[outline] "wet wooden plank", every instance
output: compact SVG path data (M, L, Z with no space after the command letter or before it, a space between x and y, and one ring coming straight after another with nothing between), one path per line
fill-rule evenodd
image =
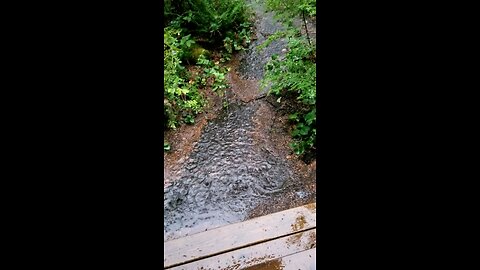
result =
M200 269L204 270L235 269L242 269L263 263L271 260L280 258L316 247L316 229L309 230L259 244L232 251L190 263L167 269L170 270L195 270Z
M316 270L316 248L314 248L309 250L301 252L288 256L284 257L281 259L281 263L283 266L283 270L296 270L300 269L305 270Z
M316 248L307 250L277 259L271 260L267 262L245 268L232 268L230 269L256 270L309 270L316 270ZM227 270L226 268L221 270Z
M187 263L202 258L227 252L247 246L281 237L290 234L311 229L316 227L316 203L311 204L248 220L244 222L228 225L208 231L195 234L182 238L164 242L164 268L171 267Z

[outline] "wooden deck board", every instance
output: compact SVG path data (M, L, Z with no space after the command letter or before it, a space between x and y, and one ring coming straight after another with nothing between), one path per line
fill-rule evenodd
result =
M246 247L190 263L167 269L170 270L195 270L199 269L206 270L233 269L241 269L263 263L273 259L277 259L316 247L316 229L311 229L309 230L262 243L257 245Z
M310 270L316 270L316 248L315 248L300 252L277 259L272 260L246 268L232 268L230 269L257 270ZM221 270L227 270L226 268Z
M164 242L164 268L169 268L227 252L289 235L300 232L316 228L316 203L307 205L256 218L239 223L225 226L208 231L195 234L182 238Z

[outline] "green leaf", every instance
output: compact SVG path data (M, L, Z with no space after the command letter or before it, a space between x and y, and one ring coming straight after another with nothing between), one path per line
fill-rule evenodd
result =
M168 142L164 142L164 151L170 151L171 148L169 143Z
M294 114L289 115L289 120L296 121L298 121L298 113L294 113Z
M194 117L191 115L187 115L185 118L185 123L190 124L194 124L195 120L194 122Z
M304 136L308 134L308 132L310 129L310 127L306 126L302 126L299 131L300 134Z
M314 109L305 115L304 118L307 124L307 125L311 125L315 120L316 122L316 110L314 107Z

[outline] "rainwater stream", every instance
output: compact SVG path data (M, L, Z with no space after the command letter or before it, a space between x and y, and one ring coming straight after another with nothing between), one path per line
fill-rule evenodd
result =
M296 201L298 206L315 200L315 191L303 187L304 176L286 157L290 151L287 146L288 132L277 119L275 108L263 98L257 98L263 95L258 86L263 74L263 67L273 54L285 54L286 41L282 39L274 41L262 51L255 48L261 44L271 35L284 28L274 20L272 13L266 13L260 4L252 3L255 14L255 27L256 39L250 45L249 49L237 56L229 75L231 89L227 90L228 104L215 119L207 122L188 156L169 177L169 183L164 190L164 241L170 240L229 224L243 221L252 215L252 211L262 205L268 205L280 200ZM271 207L266 207L266 212L275 210Z

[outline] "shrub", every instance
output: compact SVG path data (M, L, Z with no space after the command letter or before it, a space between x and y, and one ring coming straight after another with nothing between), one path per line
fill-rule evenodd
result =
M227 33L241 32L244 23L248 21L250 15L247 9L247 6L244 0L186 0L182 1L166 1L164 12L165 17L175 14L178 16L170 22L175 27L188 29L194 36L205 38L209 41L216 42L221 42L226 37Z
M248 20L251 14L247 11L247 6L244 0L183 0L179 1L166 0L164 4L164 118L166 123L165 127L175 129L182 122L193 124L195 115L201 111L206 102L200 94L199 89L209 87L221 95L228 86L225 77L227 70L209 59L212 55L210 49L217 49L216 45L225 49L221 62L228 60L233 52L240 50L250 42L250 24ZM185 65L196 65L196 73L200 67L199 75L191 79ZM206 45L214 45L209 49L205 49Z
M184 53L185 49L191 46L193 42L188 42L188 36L181 37L181 30L170 28L165 28L164 33L164 115L167 121L167 127L175 129L179 121L187 119L186 122L191 122L192 116L199 113L204 105L204 100L200 94L197 87L188 80L188 73L182 64L181 58Z
M297 16L302 14L302 12L311 17L316 16L316 0L266 0L266 5L270 10L274 10L281 15L288 17Z
M277 56L273 56L271 61L265 67L265 75L262 81L262 87L271 86L269 92L279 96L291 94L295 96L298 103L297 112L293 113L289 118L294 124L294 128L292 132L292 136L294 140L291 146L296 154L300 155L314 148L316 143L316 75L315 52L315 47L309 45L305 38L289 36L288 51L285 58L281 59Z

